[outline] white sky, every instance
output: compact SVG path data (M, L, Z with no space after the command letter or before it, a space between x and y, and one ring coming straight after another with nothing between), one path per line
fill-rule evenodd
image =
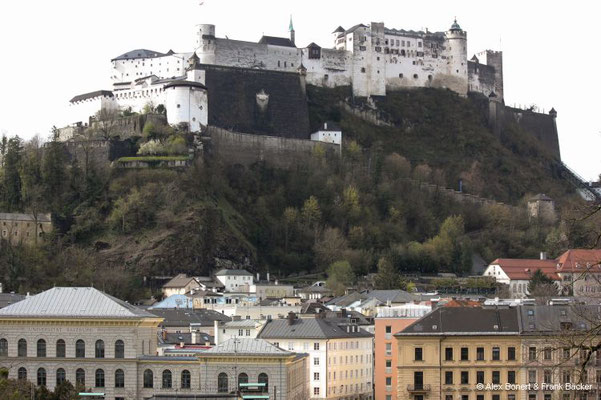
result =
M601 171L601 125L599 121L601 81L596 74L601 61L597 32L599 9L594 2L574 1L505 0L493 9L492 2L433 0L429 1L351 0L340 1L312 0L206 0L201 8L198 0L6 0L0 2L0 75L2 79L0 102L0 132L28 138L36 134L47 137L52 125L62 126L68 123L66 111L69 99L75 95L95 90L111 88L109 80L110 59L135 48L145 48L162 52L172 49L177 52L193 51L195 24L215 23L217 36L256 41L263 34L286 37L290 13L293 15L297 45L303 46L313 41L325 47L331 46L331 33L339 24L346 28L358 23L383 22L390 28L447 30L455 15L462 28L468 32L468 58L477 51L487 48L504 51L505 102L509 105L537 105L546 111L553 107L557 110L562 160L588 180L596 179Z

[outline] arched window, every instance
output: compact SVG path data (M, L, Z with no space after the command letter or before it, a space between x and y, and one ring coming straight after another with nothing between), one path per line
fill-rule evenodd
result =
M123 388L125 379L124 372L122 369L117 369L115 372L115 388Z
M22 367L18 369L18 379L22 379L23 380L27 379L27 372L26 368Z
M249 383L248 382L248 375L245 373L240 373L238 377L238 385L243 384Z
M95 387L99 388L103 388L105 385L105 377L104 370L100 369L97 369L95 373Z
M172 388L172 374L170 370L164 370L162 373L162 388Z
M76 358L85 358L85 342L82 340L80 339L76 341L75 350L75 354Z
M191 375L189 370L183 370L181 373L181 388L184 389L190 389L191 387Z
M115 358L124 358L124 353L125 351L124 346L124 342L121 340L117 340L115 343Z
M80 368L76 370L76 385L83 386L85 386L85 371L82 369Z
M221 393L227 393L228 391L228 377L226 373L220 373L218 376L218 392Z
M144 371L143 382L144 389L145 388L153 388L153 371L148 369Z
M268 375L265 373L260 373L258 377L258 383L264 383L265 385L265 390L268 390L268 383L269 385L268 379Z
M27 357L27 341L24 339L20 339L18 342L18 357Z
M3 338L1 339L0 340L0 357L7 357L8 355L8 343L7 339Z
M39 339L37 342L37 357L46 357L46 341L43 339Z
M66 356L66 347L65 342L63 339L59 339L56 343L56 357L63 358Z
M104 340L97 340L95 344L95 358L104 358L105 352Z
M46 370L43 368L39 368L37 371L37 385L40 386L46 386Z
M64 369L63 368L59 368L56 372L56 385L60 385L66 381L66 373Z

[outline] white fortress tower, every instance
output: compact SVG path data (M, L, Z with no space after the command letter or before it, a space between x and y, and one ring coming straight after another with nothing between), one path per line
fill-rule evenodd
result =
M449 49L448 48L449 55L447 56L448 64L448 75L453 76L462 77L459 79L448 81L448 88L461 94L467 94L468 88L468 80L467 39L467 33L463 31L455 19L450 29L446 33Z
M196 54L202 64L216 64L216 48L215 25L209 24L200 24L199 27Z

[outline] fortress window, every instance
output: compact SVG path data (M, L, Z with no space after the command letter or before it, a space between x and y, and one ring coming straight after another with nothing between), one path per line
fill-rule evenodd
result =
M380 61L380 57L377 57L377 61Z
M280 61L278 59L278 67L282 66L281 65Z
M418 42L418 47L422 47L422 42Z
M405 47L405 41L403 40L400 42L402 43L402 47Z
M287 63L288 62L284 61L284 67L287 67Z
M328 80L329 76L328 74L324 74L324 80Z
M361 67L361 72L364 73L366 72L364 66L362 69Z
M413 76L416 80L418 78L418 74L414 74Z
M428 75L428 80L431 81L432 81L433 78L432 75Z
M399 78L403 78L403 73L399 73Z
M180 104L177 104L177 108L180 108Z

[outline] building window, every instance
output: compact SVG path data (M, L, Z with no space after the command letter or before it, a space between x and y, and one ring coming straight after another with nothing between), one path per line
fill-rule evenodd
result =
M318 381L320 380L320 376L319 372L315 372L313 378L314 381Z
M423 372L419 371L415 371L417 372L414 372L414 388L417 390L423 389Z
M37 385L40 386L46 386L46 370L43 368L39 368L37 371Z
M238 376L238 385L243 384L247 384L248 382L248 375L245 373L240 373Z
M414 74L413 77L414 79L418 79L418 74Z
M363 73L367 72L366 71L366 70L363 66L361 69L362 74Z
M228 378L227 374L222 372L218 376L218 392L221 393L227 393L228 391Z
M544 349L543 356L544 360L551 360L552 356L552 349L547 347L547 348Z
M515 400L515 394L508 394L507 396L507 400Z
M528 383L536 383L536 370L529 370L528 373Z
M36 352L37 357L46 357L46 341L43 339L39 339L37 342L37 354Z
M314 366L318 366L320 365L320 361L318 360L321 360L317 357L314 357L313 361L314 365Z
M500 348L498 347L493 347L492 350L492 360L495 361L496 361L500 360Z
M7 357L8 355L8 343L7 339L3 338L1 339L0 340L0 357Z
M76 385L85 386L85 371L82 369L80 368L76 370Z
M484 383L484 371L477 371L476 374L476 383Z
M85 342L82 340L80 339L76 341L75 350L76 358L85 358Z
M495 384L500 384L500 371L492 371L492 383Z
M320 388L318 387L314 387L313 390L313 394L315 395L319 395L320 393Z
M492 400L500 400L500 395L498 394L493 394L492 396Z
M414 351L415 361L422 361L423 359L423 351L421 347L416 347Z
M105 354L104 340L97 340L95 344L95 358L104 358Z
M173 388L172 387L172 374L170 370L164 370L162 373L162 388L167 389Z
M24 339L20 339L18 342L18 357L27 357L27 341Z
M461 395L461 400L469 400L469 395Z
M97 369L95 373L95 387L100 388L106 387L105 386L105 379L104 370L102 369Z
M317 342L315 343L314 344L314 350L318 351L319 349L319 343Z
M181 388L184 389L190 389L191 387L191 374L189 370L183 370L181 373Z
M508 360L516 360L516 351L515 347L508 347Z
M117 340L115 343L115 358L124 358L124 342L121 340Z
M391 343L387 343L385 344L386 352L386 356L391 356L392 354L392 345Z
M465 361L469 360L469 352L467 347L462 347L460 353L460 359L463 361Z
M508 371L507 374L507 382L511 384L515 384L516 378L516 376L515 371Z
M552 375L551 370L544 370L543 375L543 379L544 383L552 383Z
M454 384L453 383L453 372L451 371L445 371L445 384L450 385Z
M124 372L122 369L117 369L115 372L115 388L124 388L124 383L125 379Z
M478 347L476 352L477 354L476 360L481 361L485 360L484 359L484 348L482 347Z
M27 371L24 367L20 367L18 370L18 374L17 375L19 380L23 380L27 379Z
M269 382L268 375L265 373L260 373L258 377L258 383L264 383L265 385L265 390L268 390L268 386Z
M467 371L461 371L461 384L468 384L469 382L469 372Z
M529 351L528 352L529 356L529 360L532 361L536 360L537 357L536 352L536 347L529 347Z
M445 400L453 400L453 395L445 395Z
M147 369L144 371L143 380L143 387L146 388L153 388L153 371L149 369Z
M66 347L65 342L63 339L59 339L56 343L56 357L58 358L62 358L66 357Z
M453 359L453 348L448 347L446 348L445 349L445 360L448 361L452 361Z
M56 372L56 385L60 385L64 383L66 380L66 373L64 369L63 368L59 368Z

